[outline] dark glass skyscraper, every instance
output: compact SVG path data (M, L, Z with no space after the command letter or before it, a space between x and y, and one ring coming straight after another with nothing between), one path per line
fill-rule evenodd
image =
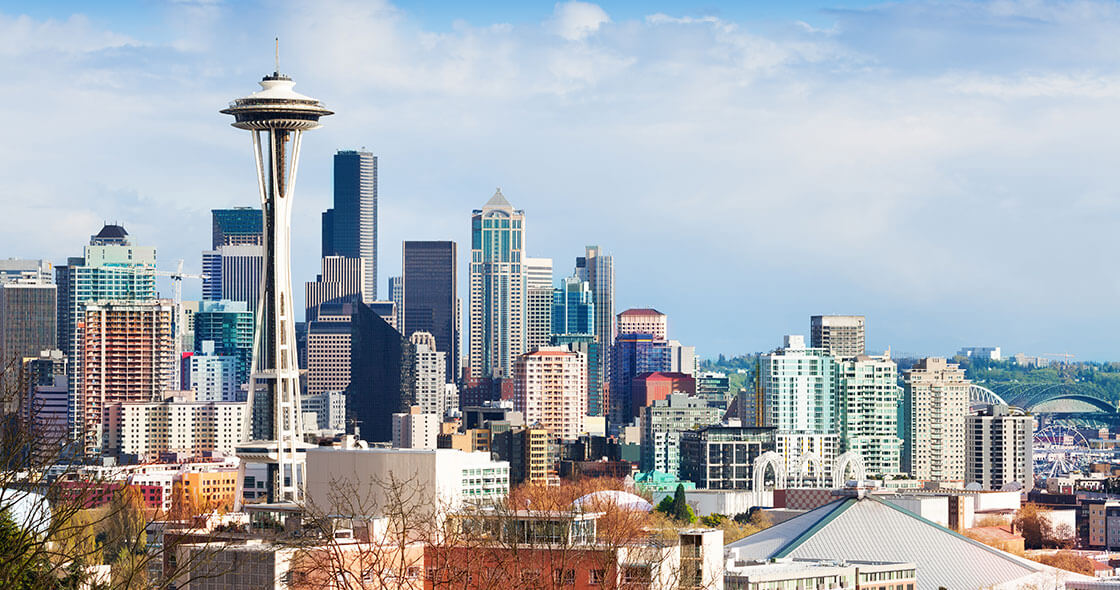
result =
M373 442L391 441L392 436L392 414L405 411L412 402L410 370L411 364L411 343L366 304L353 304L354 312L351 318L351 382L346 391L347 419L356 421L362 439Z
M252 244L261 246L263 238L263 216L260 208L240 207L231 209L212 209L212 250L223 246Z
M457 319L456 243L452 241L406 241L403 245L403 325L402 334L407 337L418 331L430 332L435 338L437 351L446 353L446 378L450 381L456 381L459 371L459 330Z
M341 256L363 259L365 270L363 300L369 302L377 299L377 158L371 152L344 150L336 153L334 157L334 206L322 214L322 256Z
M218 356L227 356L236 358L236 375L238 385L248 383L252 356L254 321L253 313L244 302L222 300L218 301L203 301L194 316L194 352L202 352L202 343L206 341L214 341L214 354Z

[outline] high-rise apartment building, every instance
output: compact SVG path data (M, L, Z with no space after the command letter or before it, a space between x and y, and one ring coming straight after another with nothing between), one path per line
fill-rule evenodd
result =
M399 276L389 277L388 282L388 286L390 294L390 300L394 303L395 311L395 320L389 323L400 331L405 327L403 315L403 275Z
M447 394L446 363L446 353L437 350L434 336L427 332L419 331L412 333L409 339L413 349L413 361L412 374L414 399L412 403L419 408L422 413L438 416L441 420L450 409L457 409L458 400L451 404Z
M523 259L524 245L524 211L514 209L499 189L481 209L472 213L472 250L470 264L470 302L469 365L471 378L509 378L514 360L526 351L526 263Z
M240 395L240 384L237 380L237 370L238 358L231 356L220 356L215 353L215 342L208 340L203 342L200 352L191 355L187 361L189 368L187 372L188 387L194 394L194 399L201 402L218 401L244 401Z
M409 336L416 332L428 332L435 340L435 350L445 354L445 379L449 382L458 381L459 353L459 339L457 276L457 244L452 241L404 241L402 249L402 268L400 304L403 324L397 323L402 335Z
M671 367L671 356L668 342L656 339L648 334L620 333L616 339L611 352L611 378L608 399L608 432L615 435L637 415L632 404L633 380L640 374L662 371L669 371Z
M365 270L364 275L363 302L377 300L377 208L378 202L377 157L366 151L342 150L334 155L334 196L333 207L322 214L322 256L343 256L349 258L361 258Z
M811 317L811 327L810 344L812 348L824 349L838 359L853 358L860 355L866 354L866 322L864 316L848 315L817 315Z
M602 395L604 388L603 384L599 381L599 367L602 350L595 334L553 334L550 345L563 347L571 351L581 353L587 360L587 416L604 416L604 401Z
M39 278L21 278L0 285L0 395L11 392L16 385L23 359L38 356L41 351L55 349L57 345L57 288L51 281L43 281ZM0 401L1 406L10 397Z
M194 352L203 352L206 341L213 343L213 354L222 357L231 357L236 359L235 370L235 380L238 387L249 382L254 330L254 316L245 302L225 300L200 302L199 309L194 315Z
M597 382L606 386L610 381L611 349L616 336L614 302L615 277L614 273L613 256L604 254L598 245L586 246L584 256L575 258L575 275L590 285L595 308L594 317L594 327L600 352L599 361L595 369L597 373ZM599 416L605 411L604 404L600 404ZM602 400L604 391L600 391L599 395Z
M263 245L263 215L261 209L249 207L237 207L229 209L212 209L212 249L216 250L224 246L249 245Z
M330 391L345 391L351 382L352 354L352 326L351 322L357 303L332 303L320 305L316 319L308 323L307 350L307 395L315 395Z
M1031 491L1034 486L1033 455L1033 443L1034 421L1030 415L1013 415L1007 405L991 405L978 413L966 416L965 431L966 458L965 484L977 483L985 490L1000 490L1017 482L1023 491Z
M313 282L308 282L305 287L306 321L310 322L315 321L320 304L338 304L362 301L362 292L365 287L364 274L366 270L365 260L358 258L349 258L341 256L324 256L321 261L321 272Z
M532 351L543 346L548 346L551 333L553 290L553 271L552 258L536 258L526 257L525 261L526 277L526 351Z
M40 351L37 355L23 359L22 364L21 380L24 387L23 396L19 409L21 417L27 425L33 438L33 447L38 455L47 459L57 458L59 449L64 446L69 436L67 420L68 406L67 360L60 349Z
M584 421L587 400L586 389L586 358L581 354L562 347L545 347L522 355L514 363L514 407L516 411L522 412L527 425L539 425L561 440L575 440L585 432Z
M799 467L803 456L811 453L820 458L824 465L830 465L838 453L838 416L834 378L836 360L826 350L818 348L806 348L803 336L785 336L783 348L762 356L760 362L760 380L763 396L765 426L776 427L776 451L785 457L787 474ZM824 473L811 473L819 479Z
M906 372L903 405L903 441L902 470L917 479L956 482L965 480L965 421L969 406L969 383L963 371L957 364L949 363L943 358L926 358L917 362L912 369Z
M81 357L79 324L84 318L85 307L88 302L113 300L146 301L156 298L155 278L156 248L131 245L126 231L121 225L104 225L99 233L91 236L89 245L85 247L82 257L71 257L65 266L56 266L58 347L62 349L69 361L70 379L69 421L74 438L80 434L85 424L79 409L81 375L84 365Z
M706 426L720 421L723 412L717 408L709 406L704 400L681 393L671 393L665 397L654 401L640 410L641 444L641 456L640 467L643 472L655 470L679 476L680 466L679 443L681 433L702 426Z
M259 303L260 293L261 275L264 264L264 247L256 244L244 243L233 245L222 245L213 250L202 253L203 279L202 298L209 301L224 300L239 301L245 303L250 311L254 311Z
M162 399L163 392L177 390L172 327L172 303L166 300L131 301L125 300L107 300L86 303L78 326L80 363L82 368L79 378L77 415L81 418L86 454L98 454L103 444L104 411L112 403L137 401L146 402Z
M835 365L837 403L840 440L840 452L857 452L863 460L867 473L879 476L900 473L901 440L898 436L898 408L901 398L901 391L898 385L897 366L888 355L871 357L862 356L839 361Z
M142 462L157 461L162 453L178 453L194 458L202 457L204 453L215 452L230 455L243 440L246 402L198 401L182 396L168 396L154 401L117 401L107 405L105 411L105 453L113 456L132 455Z

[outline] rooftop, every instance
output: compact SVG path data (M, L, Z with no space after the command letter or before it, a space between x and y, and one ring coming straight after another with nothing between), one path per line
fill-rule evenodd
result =
M652 317L659 316L663 316L667 315L653 308L632 308L621 312L617 315L622 316L647 316Z

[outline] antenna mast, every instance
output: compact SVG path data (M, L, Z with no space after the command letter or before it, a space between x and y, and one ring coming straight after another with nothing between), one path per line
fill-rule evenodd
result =
M279 41L277 36L275 39L275 73L279 74Z

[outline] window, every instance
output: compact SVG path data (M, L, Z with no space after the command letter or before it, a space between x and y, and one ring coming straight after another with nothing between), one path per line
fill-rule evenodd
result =
M605 578L605 569L593 569L589 571L589 576L588 583L591 585L601 585Z
M573 586L575 583L575 571L571 569L558 570L553 570L553 579L554 585L561 586Z

